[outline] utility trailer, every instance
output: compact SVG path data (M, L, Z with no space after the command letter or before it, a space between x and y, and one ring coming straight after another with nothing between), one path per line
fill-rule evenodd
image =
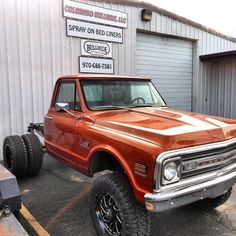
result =
M26 236L28 235L16 218L15 215L19 216L18 215L19 211L21 207L21 196L20 192L16 178L13 174L0 164L0 235L9 236Z
M9 171L4 167L1 164L0 167L0 210L6 209L5 210L8 212L17 212L21 207L21 196L17 181L15 176Z
M30 133L21 136L17 136L17 135L6 137L4 141L3 148L4 163L5 167L0 164L0 235L17 236L28 236L27 232L26 232L17 219L19 216L19 212L21 208L21 196L19 187L17 181L16 177L18 178L26 176L26 175L33 176L37 175L41 168L43 159L43 154L45 150L44 146L43 135L43 123L31 123L28 127L28 132Z

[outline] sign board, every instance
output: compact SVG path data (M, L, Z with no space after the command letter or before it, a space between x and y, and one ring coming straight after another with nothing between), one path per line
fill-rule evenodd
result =
M64 0L63 11L65 17L72 18L93 22L110 25L119 27L123 28L127 28L127 13L104 8L96 6L78 2L69 0Z
M67 28L67 36L77 37L82 38L86 38L100 40L113 42L122 43L123 39L123 32L121 28L112 27L90 23L79 21L67 19L67 24L66 22Z
M112 57L112 43L106 42L102 42L89 40L81 39L81 55L86 56L90 56L105 57L107 58Z
M82 73L96 73L109 74L113 74L114 72L114 60L112 59L94 58L90 57L79 57L79 72Z

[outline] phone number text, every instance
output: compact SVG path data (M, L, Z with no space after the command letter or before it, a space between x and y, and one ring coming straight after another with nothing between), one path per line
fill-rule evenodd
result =
M83 68L87 68L102 69L112 69L112 64L102 63L94 63L86 62L82 62L82 66Z

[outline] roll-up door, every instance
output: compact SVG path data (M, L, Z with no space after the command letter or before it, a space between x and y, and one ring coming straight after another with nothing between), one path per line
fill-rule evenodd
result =
M151 78L154 84L169 106L173 107L173 108L187 111L191 111L192 97L192 42L189 41L151 35L141 33L137 33L136 52L136 74Z

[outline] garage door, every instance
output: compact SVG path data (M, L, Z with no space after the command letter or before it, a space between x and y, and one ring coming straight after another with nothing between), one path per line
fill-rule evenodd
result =
M137 34L136 51L136 74L151 78L153 82L169 106L180 110L191 111L192 97L192 42L176 39L156 36L139 33Z

